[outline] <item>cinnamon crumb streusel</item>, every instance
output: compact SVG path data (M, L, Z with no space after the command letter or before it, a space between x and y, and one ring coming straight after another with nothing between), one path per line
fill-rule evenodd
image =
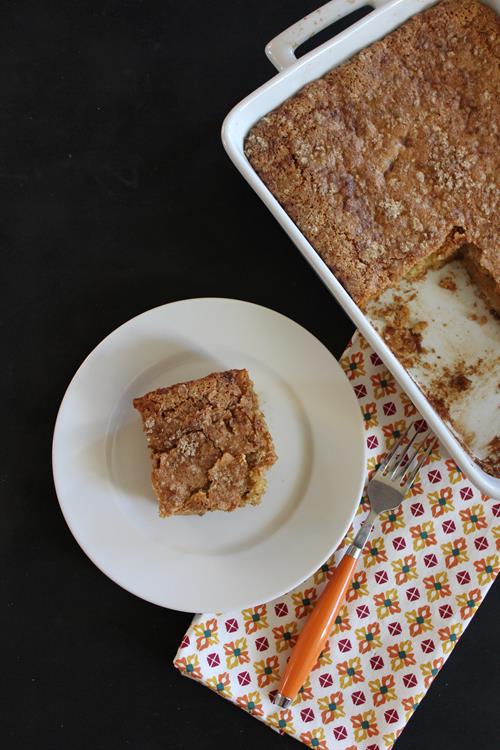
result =
M160 516L195 514L201 515L210 510L230 511L247 504L257 505L266 487L265 472L276 460L273 443L247 371L244 369L213 373L203 378L155 390L132 402L141 415L153 465L152 484L158 499Z
M500 311L500 270L498 208L500 93L498 17L494 11L475 0L445 0L418 14L384 38L306 87L256 124L246 137L245 154L259 175L356 302L361 306L395 283L433 255L442 263L465 245L464 263L492 307Z

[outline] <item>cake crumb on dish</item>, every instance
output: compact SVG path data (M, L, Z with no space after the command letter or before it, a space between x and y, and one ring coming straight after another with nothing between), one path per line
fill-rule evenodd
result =
M455 281L451 275L448 275L441 278L438 283L440 287L446 289L450 291L457 291L457 286Z
M488 321L488 317L484 315L480 316L474 313L468 314L468 318L472 321L476 322L481 326L485 325Z

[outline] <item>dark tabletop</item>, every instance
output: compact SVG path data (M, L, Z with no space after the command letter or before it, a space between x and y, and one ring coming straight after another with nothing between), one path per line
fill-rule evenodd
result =
M96 750L236 747L243 749L299 747L199 685L179 676L170 663L191 616L150 605L120 589L95 568L75 542L61 515L53 487L50 461L51 437L58 405L71 376L88 352L114 328L136 314L169 301L200 296L222 296L250 300L276 309L313 331L338 357L352 332L352 325L230 162L220 145L220 124L231 106L274 74L263 52L267 40L316 6L319 0L160 0L106 0L26 3L6 0L2 8L0 56L2 328L4 399L3 424L5 465L1 472L1 681L6 689L1 702L0 744L6 748ZM397 749L494 747L498 738L498 598L491 592L398 743Z

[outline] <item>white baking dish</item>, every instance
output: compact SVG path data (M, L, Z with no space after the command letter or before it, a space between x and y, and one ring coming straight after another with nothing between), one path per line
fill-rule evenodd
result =
M367 4L365 0L332 0L279 35L266 46L266 53L280 73L243 100L227 115L222 128L222 138L225 149L238 169L267 206L363 335L382 358L389 369L457 463L481 491L495 498L500 498L500 480L489 475L474 462L450 431L403 366L399 362L379 334L258 176L246 158L243 149L245 136L256 121L275 108L309 82L319 77L368 45L381 38L415 14L434 4L434 0L372 0L369 4L375 8L371 13L299 60L295 58L294 51L299 45L338 19ZM499 12L500 0L482 0Z

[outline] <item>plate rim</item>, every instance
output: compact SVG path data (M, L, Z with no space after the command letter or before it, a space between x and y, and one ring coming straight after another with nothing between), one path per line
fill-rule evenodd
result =
M355 399L355 394L338 360L323 342L307 328L292 318L274 309L261 304L237 298L211 296L203 296L176 300L147 309L128 319L114 328L97 343L82 361L71 378L64 392L58 409L53 431L51 457L53 479L60 510L69 529L80 548L100 572L121 588L142 600L166 609L191 613L193 609L180 608L167 603L159 597L155 598L139 592L135 587L125 583L107 570L80 538L76 525L71 522L69 518L60 495L62 494L61 479L58 475L57 465L58 461L57 452L58 433L63 415L74 381L101 347L119 331L141 317L145 317L160 310L175 306L189 305L195 303L228 303L257 308L282 318L287 324L291 323L299 328L314 340L315 344L325 350L341 371L350 387L353 399ZM295 589L315 573L318 569L335 551L347 532L355 515L366 480L366 460L367 454L366 441L362 438L360 442L362 458L361 464L363 469L359 474L356 491L353 495L352 510L335 544L330 545L323 558L301 574L292 584L278 590L263 602L262 598L245 600L231 605L223 611L239 610L269 602ZM362 415L358 407L358 426L360 438L364 437ZM213 613L222 611L213 608Z

